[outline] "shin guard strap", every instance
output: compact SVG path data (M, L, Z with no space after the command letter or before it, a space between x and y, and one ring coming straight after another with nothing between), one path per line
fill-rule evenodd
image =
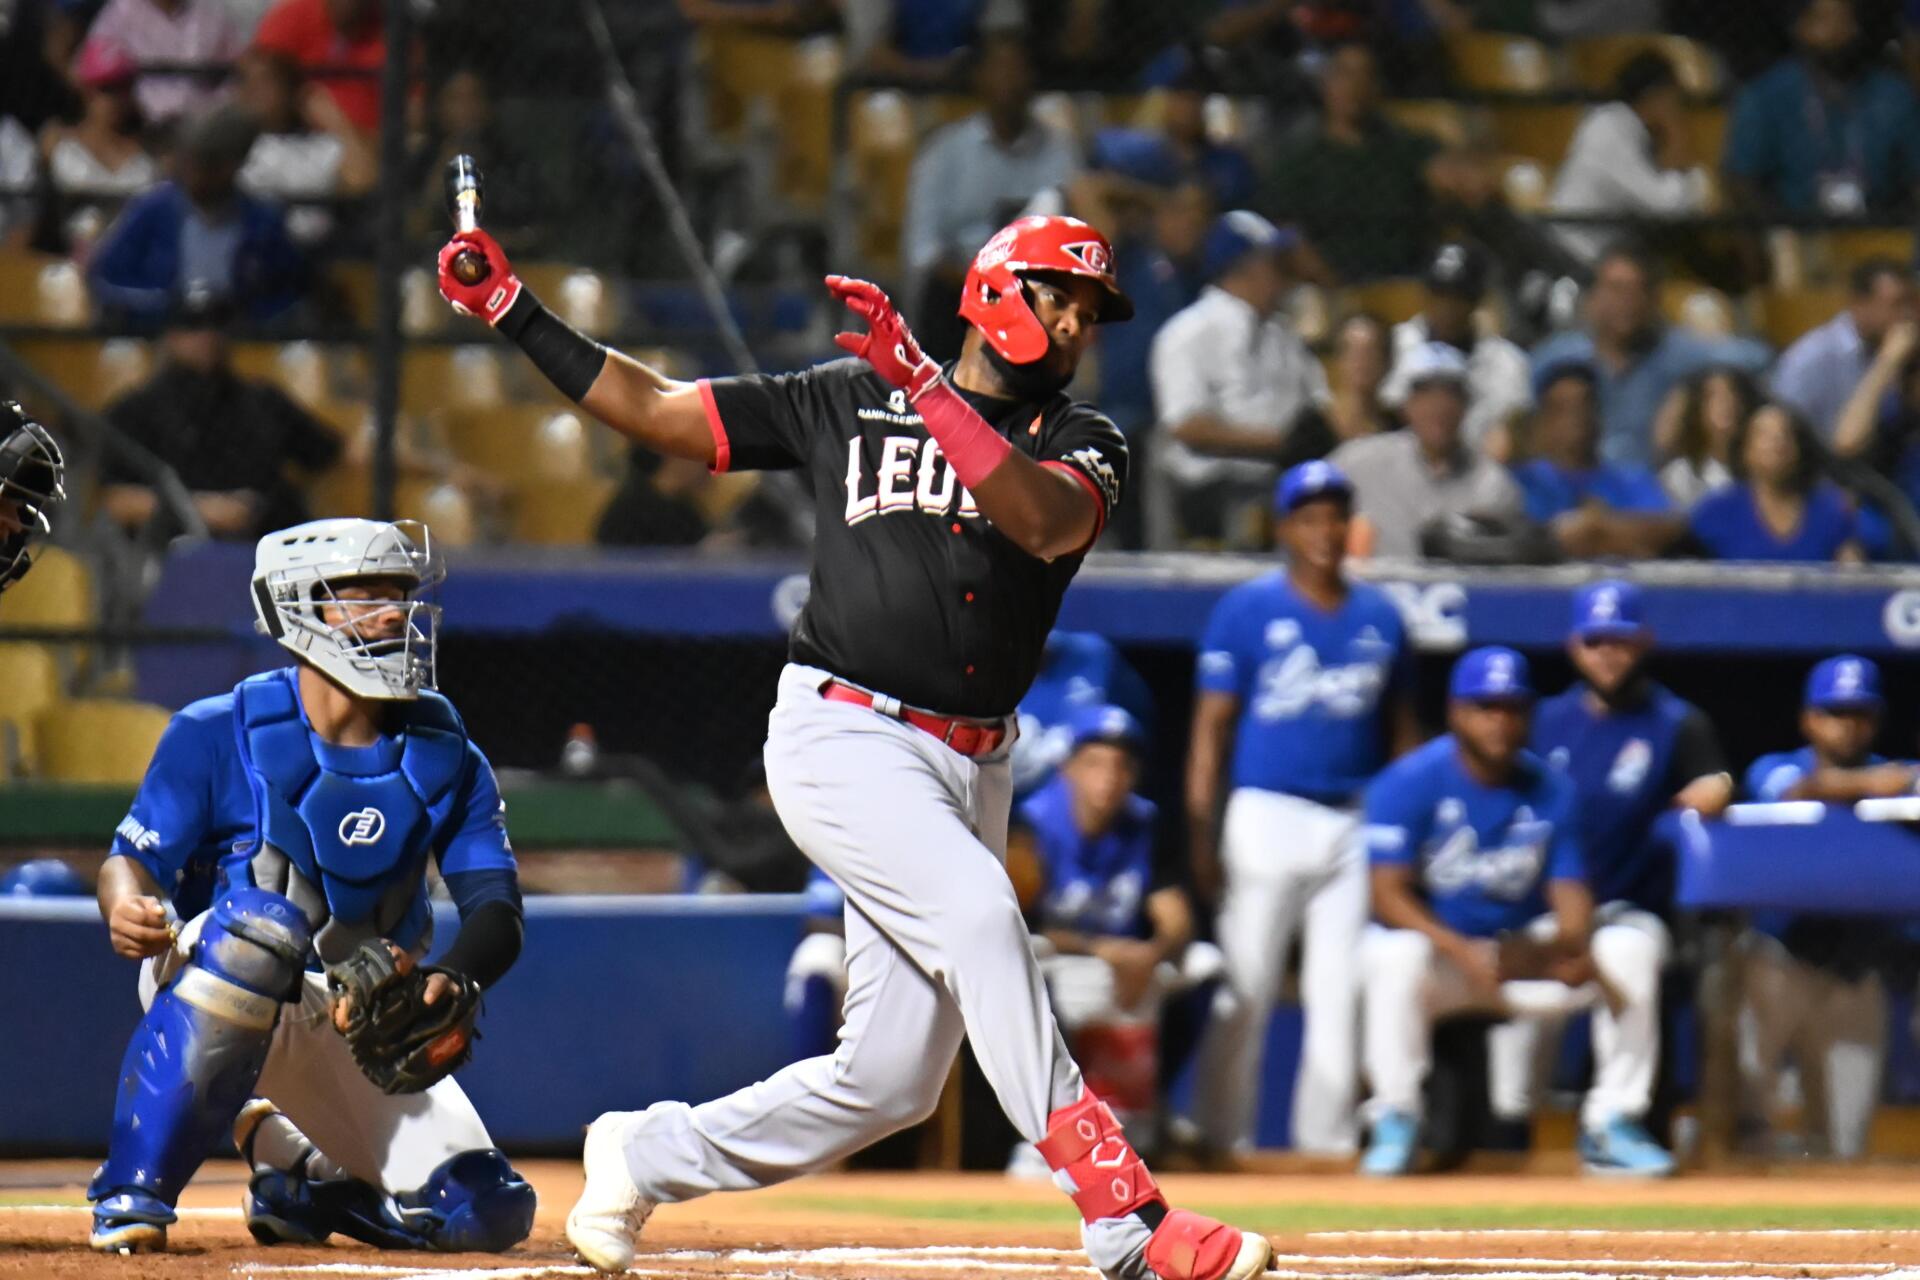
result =
M1161 1202L1160 1190L1107 1105L1089 1093L1073 1104L1050 1115L1048 1134L1035 1145L1052 1170L1067 1175L1069 1194L1087 1222L1121 1216L1145 1205Z

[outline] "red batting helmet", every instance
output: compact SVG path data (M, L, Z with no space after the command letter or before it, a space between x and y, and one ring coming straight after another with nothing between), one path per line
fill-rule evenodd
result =
M1100 231L1080 219L1062 216L1032 216L1020 218L994 235L979 251L968 271L958 313L980 330L987 343L1011 364L1027 364L1043 358L1049 349L1049 337L1019 286L1019 277L1028 273L1061 273L1091 278L1104 287L1108 298L1098 318L1100 322L1130 320L1134 306L1117 285L1112 245Z

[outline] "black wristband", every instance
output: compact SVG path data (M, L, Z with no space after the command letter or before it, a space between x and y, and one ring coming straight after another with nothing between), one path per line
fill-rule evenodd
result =
M437 964L476 982L483 989L489 988L502 977L517 959L523 943L523 924L521 912L512 902L497 899L480 904L462 924L459 932Z
M542 304L523 284L519 295L497 323L496 329L520 346L534 365L562 394L577 403L583 399L605 365L607 348L571 328Z

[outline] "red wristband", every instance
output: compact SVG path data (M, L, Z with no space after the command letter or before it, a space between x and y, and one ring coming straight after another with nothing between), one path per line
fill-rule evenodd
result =
M960 484L974 491L1012 452L1012 444L968 405L964 399L944 377L934 377L912 398L930 434L940 446Z

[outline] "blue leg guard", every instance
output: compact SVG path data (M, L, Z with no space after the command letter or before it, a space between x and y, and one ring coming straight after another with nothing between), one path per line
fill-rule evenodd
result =
M525 1240L533 1229L537 1195L496 1148L462 1152L439 1166L418 1190L397 1196L406 1214L429 1238L432 1248L445 1252L502 1252Z
M126 1050L117 1091L109 1153L87 1190L94 1207L96 1248L122 1248L114 1237L133 1231L132 1223L169 1224L181 1188L228 1131L263 1067L280 1004L297 995L310 943L307 920L294 904L278 895L249 887L232 890L217 900L186 965L174 982L157 995Z

